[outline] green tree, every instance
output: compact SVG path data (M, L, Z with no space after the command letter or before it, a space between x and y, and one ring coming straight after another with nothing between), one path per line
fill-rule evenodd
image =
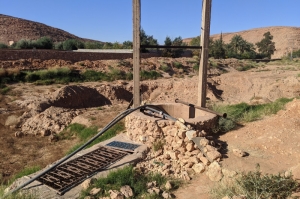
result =
M191 46L200 46L200 36L199 36L192 38L192 39L189 44Z
M164 50L163 48L162 55L164 57L172 57L172 52L171 48L165 48ZM165 39L164 44L166 46L172 46L172 41L170 37L168 35Z
M52 49L53 47L53 42L51 38L49 37L41 37L40 39L33 41L32 42L32 46L38 49Z
M113 49L113 43L109 42L107 42L103 45L103 49Z
M263 57L268 57L270 60L271 56L272 55L273 55L276 50L275 47L275 42L271 41L273 40L273 37L270 32L268 32L264 33L264 37L261 41L256 43L257 48L258 46L258 51L260 52Z
M180 57L183 52L183 49L178 49L180 48L176 49L167 48L163 49L162 56L167 57L174 57L172 58ZM172 39L168 36L167 36L164 42L164 45L167 46L182 46L183 44L182 38L180 36L175 38L174 40L170 40Z
M191 46L200 46L200 36L199 36L192 38L192 39L189 44ZM200 50L198 49L196 50L192 50L192 54L198 56L199 56L200 52Z
M140 31L140 41L141 45L158 45L157 39L153 39L155 38L151 35L151 36L146 34L144 30L142 28ZM140 50L143 52L148 52L148 50L144 48Z
M127 40L129 41L124 41L122 45L122 48L125 49L132 49L133 43L134 42Z
M253 44L248 42L245 40L239 35L234 35L236 36L233 36L229 44L225 45L225 47L226 57L243 58L255 58L256 55L254 46Z
M103 47L103 43L99 42L85 42L84 44L84 48L87 49L102 49Z
M222 33L221 33L220 37L221 38L214 41L209 42L211 43L210 48L210 52L211 56L218 59L223 58L225 58L225 52L224 45L222 37Z
M78 44L77 40L73 39L69 39L63 42L63 50L77 50L78 48Z
M7 49L8 47L9 46L3 43L0 43L0 49Z
M16 43L15 48L18 49L28 49L32 48L31 43L29 40L22 39L17 42Z
M115 49L122 49L122 45L118 42L116 42L118 41L114 42L112 48Z

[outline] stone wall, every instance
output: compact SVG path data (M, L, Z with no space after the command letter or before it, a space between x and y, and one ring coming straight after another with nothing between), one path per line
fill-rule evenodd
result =
M149 116L139 112L134 112L125 118L125 124L127 132L127 135L131 140L145 144L149 147L149 152L146 159L138 164L137 168L144 172L151 171L159 172L164 175L168 175L189 180L192 173L203 173L206 169L208 174L210 164L215 165L219 162L222 156L218 151L216 147L217 146L212 136L209 136L209 132L201 129L207 129L204 125L215 125L216 120L210 123L202 123L203 125L197 125L198 129L194 129L191 125L186 124L184 120L180 119L175 122L158 117ZM217 177L213 177L212 180L217 181L222 178L222 173L218 173ZM192 138L198 137L200 141L192 141Z
M27 50L17 50L7 49L3 49L1 50L0 51L0 60L7 61L11 60L28 59L38 59L43 60L58 59L65 60L73 62L88 60L92 61L99 60L123 59L131 58L133 57L132 53L102 53L80 52L65 51L55 50L33 50L35 49ZM158 57L159 55L155 53L142 53L140 58L143 58Z

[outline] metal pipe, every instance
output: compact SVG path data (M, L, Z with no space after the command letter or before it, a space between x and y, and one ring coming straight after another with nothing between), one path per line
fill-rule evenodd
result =
M145 104L144 106L136 107L138 108L129 109L123 112L117 116L107 125L97 134L83 145L73 152L56 163L33 178L22 184L18 187L11 191L3 195L2 199L3 199L9 195L19 190L28 185L46 173L55 168L70 158L77 153L83 149L91 143L96 139L110 128L119 121L128 115L135 111L139 109L145 108Z
M165 113L161 110L157 110L153 108L149 107L149 105L145 107L145 110L149 110L153 112L155 112L161 115L165 118L169 119L173 121L177 121L177 119ZM153 107L155 107L154 105Z
M197 109L205 111L211 113L215 114L224 118L227 118L227 113L224 113L222 114L212 110L205 108L192 104L191 104L187 102L182 101L178 99L175 99L176 104L177 103L179 103L192 107L197 108Z

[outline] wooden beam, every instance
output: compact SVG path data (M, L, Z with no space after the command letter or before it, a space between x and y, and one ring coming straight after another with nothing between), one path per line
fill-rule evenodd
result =
M208 52L209 42L210 31L211 11L211 6L212 0L203 0L202 3L202 14L201 35L201 42L200 46L202 46L202 48L200 51L199 75L198 90L198 100L197 104L202 107L206 107L206 103L207 75L207 70L208 58L209 50Z
M135 108L139 106L140 106L141 102L140 101L140 27L141 5L140 0L134 0L132 1L133 5L133 107Z

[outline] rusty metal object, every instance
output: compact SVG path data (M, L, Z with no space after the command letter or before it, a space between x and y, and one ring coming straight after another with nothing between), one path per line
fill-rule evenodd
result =
M61 195L73 187L77 185L87 178L100 171L103 170L115 162L127 155L131 153L130 151L126 151L104 146L102 146L97 149L84 155L63 164L46 173L38 178L37 181L38 181L57 191Z
M176 104L177 103L180 103L188 106L196 108L200 110L206 111L207 112L212 113L216 115L220 116L224 118L227 118L227 114L225 113L222 114L212 110L205 108L192 104L191 104L187 102L181 101L183 100L175 99Z

